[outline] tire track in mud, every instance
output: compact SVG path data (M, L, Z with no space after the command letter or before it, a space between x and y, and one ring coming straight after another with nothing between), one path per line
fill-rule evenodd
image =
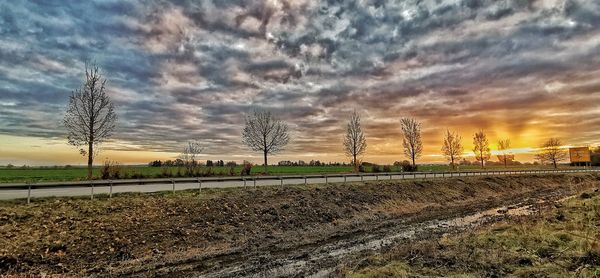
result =
M201 261L193 261L186 264L170 267L161 271L165 275L171 277L330 277L340 263L352 259L357 259L395 245L408 243L412 240L434 237L438 237L446 233L456 233L476 226L504 220L508 217L523 216L530 215L538 211L540 206L548 205L566 198L548 191L548 196L532 199L526 198L512 205L495 207L487 204L493 208L475 209L469 208L457 216L423 221L398 220L383 224L372 230L365 229L353 231L343 235L338 235L319 242L273 252L246 254L238 252Z
M335 266L345 258L363 252L376 251L404 240L414 239L423 234L441 233L463 229L490 222L506 216L517 215L527 215L533 212L532 206L519 204L514 206L494 208L473 214L446 220L435 220L408 226L391 232L391 234L385 234L361 236L360 239L338 241L332 244L318 247L309 253L299 256L271 261L272 268L261 272L261 267L249 266L249 269L242 266L236 266L228 268L209 274L198 274L197 277L222 277L226 276L267 277L288 277L297 275L317 277L326 277L333 271ZM333 267L323 267L335 262ZM323 264L322 261L328 261L328 264Z

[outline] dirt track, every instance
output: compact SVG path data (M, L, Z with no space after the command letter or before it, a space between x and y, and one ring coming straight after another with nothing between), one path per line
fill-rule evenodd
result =
M30 205L0 204L0 269L5 274L22 274L61 273L73 276L205 276L283 276L330 275L341 262L362 256L394 242L462 228L441 220L461 217L492 208L517 204L525 205L536 203L541 199L556 199L600 186L600 175L568 175L469 178L428 181L393 182L369 182L365 184L275 188L262 188L256 191L233 190L215 191L198 196L194 193L142 195L127 195L109 200L50 200ZM469 224L499 218L489 214Z

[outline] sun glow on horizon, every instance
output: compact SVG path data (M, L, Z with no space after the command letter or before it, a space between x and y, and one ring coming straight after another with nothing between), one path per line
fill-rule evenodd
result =
M54 138L45 138L5 135L0 135L0 165L10 164L17 165L45 166L60 165L84 165L86 162L85 158L78 154L77 149L67 144L66 139ZM108 160L118 162L125 165L134 165L145 164L154 160L172 160L178 157L180 153L145 150L126 144L112 142L103 147L94 164L98 165ZM284 152L270 157L270 163L275 163L282 160L289 160L293 161L302 160L309 161L314 159L326 162L342 162L348 160L340 150L333 150L327 153L308 152L291 154ZM491 160L495 161L497 155L508 154L515 155L515 160L523 162L534 162L534 155L539 151L539 147L523 147L513 148L503 151L498 151L496 145L491 144ZM375 163L390 164L396 161L407 160L401 153L401 143L394 147L386 143L385 148L394 148L394 153L379 152L375 153L367 153L362 160ZM246 153L218 154L205 153L198 156L202 160L223 160L240 162L246 160L257 163L261 163L261 155L253 152ZM418 163L446 163L445 157L437 150L442 147L440 142L440 146L425 145L426 149ZM464 148L463 158L473 161L475 156L471 149L470 144L466 144L463 139ZM566 144L562 149L566 149L576 146ZM592 148L600 146L600 144L588 144ZM132 147L128 151L127 146ZM382 150L381 148L372 148Z

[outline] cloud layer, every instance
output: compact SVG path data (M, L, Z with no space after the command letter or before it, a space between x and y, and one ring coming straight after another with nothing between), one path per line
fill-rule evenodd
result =
M240 137L244 114L254 109L269 109L291 124L294 139L286 154L290 156L315 154L316 158L341 157L341 141L344 123L354 109L361 112L370 146L368 155L400 159L399 117L412 116L424 121L426 154L438 154L442 132L447 128L460 130L468 146L470 134L479 129L486 129L493 138L512 137L519 147L532 147L548 136L558 136L571 145L600 144L600 2L592 0L412 0L402 1L368 0L342 1L277 0L129 1L105 0L101 1L6 1L0 4L0 134L59 138L65 133L61 121L68 94L82 82L83 61L93 59L99 63L109 81L109 91L119 110L120 122L111 149L178 152L185 141L195 139L205 143L209 154L250 154L241 144Z

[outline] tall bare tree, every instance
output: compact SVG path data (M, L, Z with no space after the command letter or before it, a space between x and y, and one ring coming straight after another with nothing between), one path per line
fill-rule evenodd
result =
M421 123L413 118L401 118L401 128L403 135L403 142L404 154L412 160L412 164L413 168L416 167L416 159L420 157L422 153L423 148L421 136Z
M79 149L81 154L88 157L88 179L92 179L92 167L94 158L98 151L97 146L111 136L116 124L117 118L115 111L114 106L105 90L107 81L102 75L98 66L94 63L90 64L86 63L85 70L85 79L81 87L73 91L69 99L69 103L64 118L64 124L68 131L68 143L74 146L79 147L86 146L87 150L83 148Z
M264 168L266 174L268 170L268 154L273 154L283 150L290 140L287 124L276 118L268 111L260 111L256 110L250 115L246 116L246 120L245 127L242 134L242 139L244 143L254 151L261 151L264 156Z
M354 111L348 124L347 125L346 134L344 140L344 146L345 152L347 156L352 157L352 161L355 171L359 170L358 169L357 157L365 153L367 146L366 140L360 124L360 115L355 111Z
M509 160L510 153L509 155L508 149L509 150L511 146L511 142L510 139L503 139L498 141L498 149L501 153L500 158L506 168Z
M566 159L568 157L567 152L561 149L562 143L559 138L551 138L542 144L542 145L538 154L536 154L536 158L542 162L551 162L556 170L559 162Z
M485 166L485 162L489 160L491 156L491 150L490 152L489 142L485 133L481 130L479 132L475 133L473 140L473 144L474 146L473 151L475 155L476 159L476 160L480 162L482 168L486 167Z
M456 161L460 160L464 151L462 144L462 137L457 133L447 130L443 142L442 151L444 155L451 164L452 169L456 169Z

